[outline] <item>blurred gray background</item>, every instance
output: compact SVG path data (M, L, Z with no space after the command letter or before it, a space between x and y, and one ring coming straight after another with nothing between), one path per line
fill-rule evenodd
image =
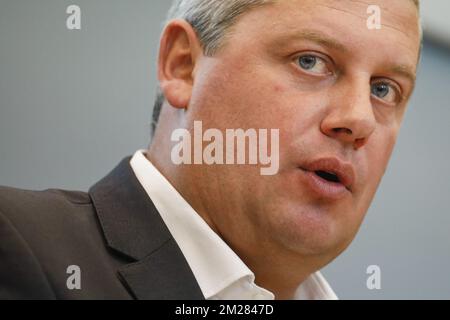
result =
M161 25L170 4L169 0L74 0L0 0L0 184L29 189L59 188L85 190L108 172L124 157L148 145L151 114L155 92L156 78L155 62ZM388 171L358 236L346 252L322 271L341 299L450 299L450 177L449 173L450 143L450 24L447 18L450 11L450 1L444 0L422 0L426 39L416 92L408 112ZM80 5L82 12L82 29L69 31L66 27L66 8L72 4ZM368 265L378 265L381 269L381 290L369 290L366 285Z

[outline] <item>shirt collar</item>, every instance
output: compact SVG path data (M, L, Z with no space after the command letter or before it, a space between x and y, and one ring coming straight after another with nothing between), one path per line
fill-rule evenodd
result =
M185 257L206 299L222 297L228 292L234 292L235 299L250 299L246 294L236 298L236 294L242 293L246 290L233 290L238 283L243 284L247 291L252 291L254 296L267 299L274 299L274 294L254 284L255 277L253 273L229 246L216 234L163 175L159 172L145 156L145 150L138 150L131 159L130 164L137 178L154 204ZM295 298L335 299L337 297L320 274L316 273L309 277L297 291Z

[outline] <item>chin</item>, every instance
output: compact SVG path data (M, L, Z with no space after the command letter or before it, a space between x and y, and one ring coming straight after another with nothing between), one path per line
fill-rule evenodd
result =
M301 210L296 209L286 210L281 213L277 221L272 221L272 228L277 230L272 234L277 236L279 242L285 247L302 255L330 255L337 251L341 251L346 247L348 231L343 225L342 217L324 211L324 209L303 207Z

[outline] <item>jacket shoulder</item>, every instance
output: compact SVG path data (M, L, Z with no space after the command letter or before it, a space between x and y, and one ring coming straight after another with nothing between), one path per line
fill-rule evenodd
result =
M49 189L41 191L35 191L2 186L0 186L0 209L9 206L7 205L16 206L31 204L38 204L44 201L58 202L70 204L88 204L92 203L88 193L80 191L72 191L57 189Z
M108 253L94 207L88 193L53 189L38 191L23 190L6 187L0 187L0 299L7 298L60 298L81 299L100 295L104 287L118 287L114 266L117 262ZM78 265L83 271L83 285L85 290L68 290L66 285L67 275L67 268L72 265ZM45 293L39 288L46 288Z
M92 202L88 194L80 191L70 191L54 189L50 189L42 191L36 191L24 190L7 187L0 187L0 214L6 218L24 238L28 243L43 244L51 244L51 241L56 241L61 245L73 239L84 237L80 230L92 230L97 229L96 216Z
M68 218L71 214L76 220L76 215L82 212L81 208L92 207L92 202L88 194L80 191L70 191L55 189L50 189L42 191L35 191L19 189L7 187L0 187L0 213L8 217L13 223L16 222L20 225L23 222L28 224L41 221L49 222L51 220L60 219L65 216Z
M48 277L49 265L58 263L54 257L45 257L46 253L57 244L67 249L69 241L61 235L68 233L69 225L73 227L78 223L74 223L77 212L79 217L82 211L74 209L78 206L84 206L90 203L89 196L80 192L72 192L60 190L31 191L5 187L0 187L0 299L55 299L56 293Z

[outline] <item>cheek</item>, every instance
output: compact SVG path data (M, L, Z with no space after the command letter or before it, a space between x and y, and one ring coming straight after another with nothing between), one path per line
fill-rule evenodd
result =
M363 211L368 208L387 169L397 137L397 130L391 129L393 130L386 130L383 132L380 130L376 130L371 137L373 140L366 145L366 153L362 154L360 158L356 159L356 163L365 164L360 169L363 177L361 180L360 190L363 190L360 196L359 206Z
M301 92L287 79L282 72L258 65L253 65L248 61L241 61L221 60L209 66L204 66L201 73L197 75L192 98L191 120L203 119L205 127L213 127L221 130L237 128L272 129L280 129L280 160L281 164L287 163L299 153L300 142L304 140L313 133L319 132L321 119L328 103L329 95L319 92Z
M374 147L369 151L371 152L370 157L376 160L374 164L380 172L381 178L384 174L388 166L389 161L391 157L393 150L397 140L398 132L398 127L393 127L388 129L386 129L381 135L374 137L377 138L376 143L374 143Z
M227 128L280 128L280 122L286 118L283 114L284 105L278 98L283 90L281 87L276 87L268 80L249 72L236 70L233 65L229 68L217 68L206 75L196 83L196 88L191 99L194 110L199 113L208 118L214 118L216 123L226 123Z

